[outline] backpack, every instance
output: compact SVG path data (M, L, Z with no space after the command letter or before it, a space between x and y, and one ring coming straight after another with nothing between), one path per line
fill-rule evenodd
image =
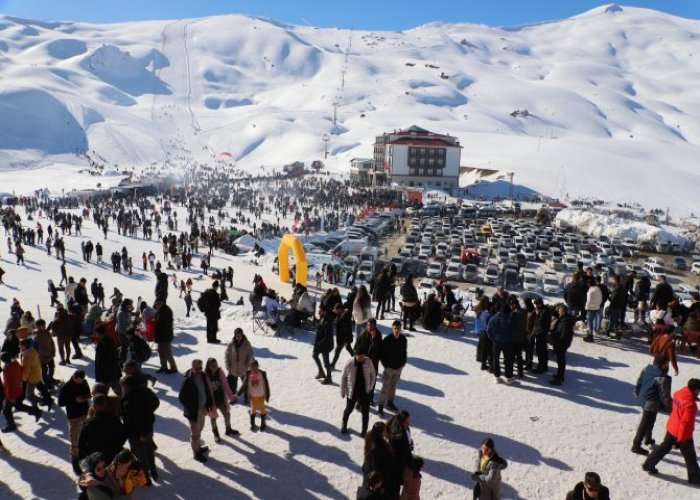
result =
M204 293L202 293L196 302L197 306L201 313L202 312L206 312L207 306L207 302L206 297Z
M135 336L131 346L131 354L132 360L140 364L142 364L149 360L152 355L152 349L148 344L141 336Z

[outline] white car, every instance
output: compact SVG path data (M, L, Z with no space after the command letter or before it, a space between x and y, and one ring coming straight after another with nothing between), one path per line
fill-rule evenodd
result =
M431 262L428 266L426 273L426 276L432 278L438 278L442 277L443 271L443 267L442 263L438 262Z
M462 270L462 265L458 263L450 263L447 267L445 274L445 278L449 280L456 281L462 281L463 277Z
M399 255L400 256L396 256L392 257L391 262L392 263L396 266L397 272L397 273L401 273L402 270L406 259L403 257Z
M478 267L474 264L467 264L464 268L464 273L463 273L465 281L476 282L478 277Z
M485 271L483 276L484 284L489 285L495 285L499 278L499 271L498 267L494 264L489 264Z
M700 276L700 261L694 261L691 267L690 272Z
M559 295L561 289L561 285L560 281L554 273L545 273L543 280L543 292L548 295Z
M539 288L538 285L537 278L535 274L531 272L526 272L523 276L523 289L527 291L535 291Z
M417 288L418 291L424 293L431 293L435 291L435 281L429 278L424 278L420 283Z

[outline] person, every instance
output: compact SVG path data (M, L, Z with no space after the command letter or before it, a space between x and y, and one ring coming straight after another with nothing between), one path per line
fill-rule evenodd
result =
M113 390L116 395L121 396L121 387L119 383L121 372L119 361L118 352L113 340L106 334L106 328L104 324L96 326L95 333L95 337L97 341L95 356L95 381L105 384Z
M91 394L92 397L91 404L88 411L88 418L95 416L97 412L97 409L94 404L96 395L103 395L106 397L104 411L108 414L113 416L118 419L121 419L121 398L117 396L109 394L110 389L106 384L100 383L93 383ZM129 364L127 363L125 367Z
M422 307L422 326L427 330L435 332L442 323L443 317L442 307L435 294L431 293L427 297Z
M57 340L59 352L61 360L58 364L63 366L68 365L70 361L71 351L70 343L71 343L73 324L72 318L70 318L67 311L61 306L56 309L56 311L54 320L49 324L49 329L56 338Z
M669 361L665 355L660 354L655 356L653 363L644 368L640 374L632 394L640 400L642 408L642 416L633 441L631 452L642 455L648 455L648 451L641 446L644 439L644 445L650 446L655 444L652 434L658 411L670 410L671 406L670 389L670 379L668 375Z
M424 466L424 460L420 457L414 456L412 462L411 466L404 469L403 482L403 486L401 492L400 500L420 500L420 490L422 482L422 478L421 471Z
M695 422L698 411L697 399L700 394L700 379L691 378L686 386L674 393L671 413L666 425L666 434L662 443L653 449L643 464L642 469L653 475L658 473L656 466L674 447L678 448L683 456L686 466L688 482L693 485L700 485L700 469L698 465L693 436Z
M250 342L243 332L242 328L238 327L234 331L234 335L226 348L224 360L228 376L227 378L231 391L235 393L238 389L238 379L243 380L251 361L254 359L254 350Z
M476 483L474 489L474 499L485 500L499 500L501 497L501 471L507 468L507 461L498 455L495 449L494 440L488 437L483 440L478 452L476 464L476 471L472 474L472 478Z
M564 298L570 314L577 320L581 317L585 310L585 306L587 298L587 289L586 284L582 281L580 272L573 272L572 281L564 288Z
M376 278L374 292L377 303L377 307L375 313L375 318L383 320L386 309L386 303L389 295L390 283L390 279L388 273L388 269L384 267Z
M654 336L654 337L649 348L650 354L654 356L661 355L665 355L674 370L674 375L678 376L679 372L675 349L675 344L670 330L666 329L661 334Z
M352 312L348 309L344 309L343 305L339 303L336 303L333 310L333 313L335 317L335 339L336 345L333 359L331 362L331 369L336 370L336 365L343 348L345 348L351 356L354 356L354 352L351 344L353 340L352 325Z
M250 416L251 432L257 429L255 422L257 411L260 411L261 418L260 431L266 431L266 413L265 402L270 400L270 389L266 372L259 369L259 365L258 361L254 359L250 364L250 368L247 373L244 382L235 397L240 397L243 393L245 402L251 404Z
M2 374L3 382L3 394L4 398L2 411L6 421L6 425L1 430L5 433L15 431L17 428L14 418L13 410L22 411L34 416L37 422L41 418L42 414L42 410L37 407L24 404L23 399L22 372L22 367L15 357L9 352L3 351L0 355L0 359L3 364Z
M230 402L234 400L235 396L230 387L227 377L214 358L209 358L206 363L205 368L205 379L207 383L207 387L214 404L208 414L216 443L221 443L221 439L217 425L218 411L222 412L224 416L225 428L225 432L227 436L231 436L241 434L231 427L231 423Z
M25 389L25 399L29 400L33 406L37 406L38 402L35 392L38 387L42 397L41 403L47 406L47 411L50 410L54 403L48 388L42 383L42 375L41 364L38 352L34 347L33 339L25 338L20 341L20 346L21 352L20 357L20 361L22 365L22 378Z
M512 340L513 359L513 363L517 362L517 372L518 378L524 378L524 359L523 354L526 349L527 343L527 311L520 306L520 302L516 296L511 295L509 299L511 311L509 316Z
M487 327L491 314L489 307L489 299L486 297L482 297L475 307L475 312L476 316L474 322L474 330L478 338L476 352L476 359L480 364L481 371L492 370L491 357L492 345L487 333Z
M138 458L144 470L147 485L151 485L151 480L157 480L158 476L155 463L153 440L155 416L155 412L161 404L158 397L148 388L143 384L139 383L136 377L132 375L127 375L120 380L123 394L121 408L124 426L131 450Z
M557 386L563 384L566 366L566 353L571 345L573 338L573 327L575 319L568 314L566 305L561 304L558 309L559 314L555 321L549 340L553 347L557 362L557 372L553 378L549 380L549 384Z
M650 307L655 308L658 304L662 310L666 310L674 295L673 289L664 275L659 275L656 286L652 295L650 302Z
M220 312L221 303L218 291L219 284L218 281L214 281L211 288L208 289L203 292L199 300L203 302L203 309L206 319L207 343L220 343L220 341L217 337L218 327L218 321L221 317Z
M154 306L156 310L154 339L156 343L160 362L160 368L155 372L170 374L177 373L177 368L172 351L172 343L174 339L173 321L173 313L171 308L162 300L159 299L155 301Z
M384 498L391 499L398 498L402 475L401 464L397 459L392 448L386 438L387 434L386 424L380 421L375 423L369 432L365 435L364 452L364 459L362 467L363 475L363 486L366 486L369 482L370 475L375 471L381 473L384 479Z
M40 358L42 373L42 380L45 386L51 389L55 386L57 382L54 378L55 368L55 361L56 349L54 341L46 327L46 321L39 318L36 322L36 329L34 332L34 340L36 348Z
M621 323L624 323L624 314L627 304L628 295L626 287L622 284L619 276L612 276L613 286L610 294L609 317L608 327L607 331L608 335L614 338L619 338L620 336L619 330L620 330Z
M146 475L143 469L142 464L138 463L137 459L133 452L127 449L124 449L117 454L112 462L108 467L108 472L116 482L122 494L127 495L132 499L133 493L137 487L148 486Z
M395 405L394 400L396 390L396 386L400 378L402 370L407 361L407 339L401 332L401 321L395 320L392 325L392 333L382 340L381 355L381 362L384 368L382 382L382 389L378 403L378 414L383 417L383 412L384 406L393 411L398 413L398 409Z
M203 372L203 362L199 358L192 361L191 368L185 373L185 377L179 392L178 398L184 409L184 415L189 421L191 436L190 441L195 461L196 460L203 463L207 462L207 456L209 448L201 445L201 435L204 425L206 413L212 410L213 402L210 392L207 387Z
M346 399L346 407L342 419L341 433L345 434L348 432L347 425L349 417L356 405L359 404L362 415L362 430L360 435L364 437L367 431L369 420L369 408L370 396L376 381L376 372L372 362L367 356L367 349L361 348L355 353L354 357L347 362L342 372L340 388L341 397Z
M586 472L583 480L575 485L574 489L567 494L566 500L610 500L609 489L602 485L600 476L594 472Z
M332 384L330 358L329 356L334 347L334 316L332 312L326 313L322 307L319 311L321 317L320 322L317 328L314 344L313 354L313 358L318 368L318 372L316 379L321 381L322 384L327 385ZM323 366L321 363L319 356L323 356Z
M127 439L126 430L120 419L108 412L108 398L103 394L97 394L93 398L94 415L86 420L80 431L78 438L78 458L82 460L86 457L95 452L102 452L109 463L122 448Z
M401 296L401 304L403 316L403 329L413 332L415 331L414 324L417 315L416 313L420 306L420 303L416 287L413 282L413 277L409 274L406 278L399 291Z
M81 467L83 471L79 481L79 486L84 492L88 500L103 500L107 499L120 500L129 500L129 496L121 493L119 486L114 478L108 471L107 467L110 462L104 454L99 452L95 452L86 457L81 463Z
M514 342L513 333L511 329L510 312L508 305L501 301L495 302L495 314L489 321L487 327L487 334L493 346L491 355L492 371L497 383L504 382L501 377L500 360L501 353L503 353L506 383L511 385L514 381L513 376L513 366Z
M83 370L76 370L71 377L61 388L58 399L58 405L66 408L66 415L68 419L68 427L70 443L70 451L72 467L76 475L80 475L81 471L79 466L78 445L78 437L87 417L91 397L90 388Z
M371 305L371 297L367 289L364 285L359 285L355 298L352 304L352 318L355 323L355 335L358 335L362 331L369 320L372 316Z
M587 312L587 320L588 334L583 340L587 342L594 342L594 333L597 333L600 328L601 316L601 309L603 298L602 291L596 284L594 279L592 279L589 284L586 301L585 308Z
M369 406L375 406L374 397L376 382L376 375L378 372L379 363L381 356L381 350L383 337L377 327L376 319L370 318L367 322L367 326L359 335L354 347L355 353L363 348L372 362L375 373L375 382L372 386L369 393L370 397Z

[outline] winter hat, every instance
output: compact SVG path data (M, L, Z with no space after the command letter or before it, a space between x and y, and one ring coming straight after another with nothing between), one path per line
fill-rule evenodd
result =
M356 350L356 354L359 355L365 355L365 357L368 353L368 351L366 347L365 346L361 346Z

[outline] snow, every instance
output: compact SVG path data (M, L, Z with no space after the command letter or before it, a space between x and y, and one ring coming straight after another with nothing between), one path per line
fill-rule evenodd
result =
M696 96L700 67L695 49L700 23L647 9L605 5L565 20L515 27L493 27L463 23L432 23L401 32L369 32L287 25L270 20L236 15L172 21L153 21L102 25L83 23L47 23L1 16L0 47L0 111L5 118L0 127L0 186L16 192L14 171L50 165L77 151L104 158L104 163L138 169L167 162L172 169L199 162L236 166L252 173L261 166L320 159L324 149L323 136L329 134L329 171L347 173L350 159L369 155L375 135L414 124L432 131L456 135L464 147L461 164L500 171L491 181L506 172L514 172L514 182L528 190L561 199L593 196L614 202L639 202L648 207L670 207L673 216L687 216L694 210L700 135L699 105ZM513 110L528 110L528 116L511 117ZM87 162L82 156L71 161L82 166ZM228 161L218 155L231 152Z
M641 458L628 452L641 411L630 394L639 371L651 361L646 344L638 340L584 344L578 335L570 351L566 383L558 389L548 385L546 376L529 376L513 387L494 384L492 375L480 371L475 359L475 336L458 337L453 331L430 334L420 330L408 334L408 361L398 385L396 405L411 411L415 452L426 460L422 483L422 498L463 498L470 495L470 477L479 444L485 436L492 436L501 455L511 463L503 474L505 498L561 498L589 470L598 471L616 498L645 498L663 493L670 498L691 498L694 490L685 484L685 474L679 452L660 464L661 476L653 479L641 470ZM257 267L248 256L229 256L214 252L213 268L234 267L234 287L228 290L231 301L224 306L219 337L228 343L236 326L243 328L271 382L268 432L250 433L245 407L235 405L232 424L242 432L240 438L224 438L224 444L214 444L208 422L202 435L212 449L206 466L191 459L188 428L177 399L181 376L160 376L155 391L161 401L155 426L160 480L154 490L139 492L139 498L279 498L281 490L287 498L352 498L360 481L363 443L358 434L361 416L355 411L349 420L350 436L338 433L343 406L338 386L321 386L313 379L316 369L311 357L313 333L298 331L294 337L253 334L251 313L247 299L255 272L261 274L269 285L289 298L290 288L271 273L271 261ZM68 459L67 421L62 411L54 408L37 425L32 418L19 414L20 431L1 436L14 456L1 461L0 497L6 498L73 498L75 482ZM89 220L81 236L66 236L68 275L102 280L108 295L117 286L127 297L151 299L155 284L154 276L137 268L133 277L112 273L109 265L85 264L79 256L80 240L102 241L106 256L126 245L137 264L142 251L163 255L160 243L118 236L112 229L106 241ZM59 278L59 262L40 248L27 247L27 266L17 267L3 244L1 261L6 285L0 285L0 306L5 320L11 297L18 297L25 309L35 311L40 307L42 317L50 318L45 280ZM175 289L170 288L168 302L176 314L175 354L181 372L196 358L223 360L224 346L207 344L204 338L205 320L199 311L185 319L185 308ZM696 358L680 355L681 375L673 380L675 390L690 377L700 377L700 364ZM86 348L87 360L76 361L73 367L57 366L57 377L66 380L76 367L85 368L92 383L94 348ZM195 297L209 285L211 280L196 273L177 272L178 280L193 276ZM391 313L379 326L385 335L396 316ZM654 433L659 441L666 417L660 414ZM158 364L156 355L144 367L151 374ZM231 305L241 296L246 297L246 306ZM174 206L181 218L187 210ZM340 366L349 358L344 351ZM46 227L49 220L36 219ZM378 419L373 412L370 425Z
M636 242L646 241L651 242L661 241L683 245L690 243L689 238L682 236L679 228L668 226L654 226L645 222L632 212L624 210L617 213L606 210L592 211L594 210L564 209L557 214L556 219L562 221L570 227L577 227L582 231L593 236L605 235L609 238L617 237L621 239L630 238Z

